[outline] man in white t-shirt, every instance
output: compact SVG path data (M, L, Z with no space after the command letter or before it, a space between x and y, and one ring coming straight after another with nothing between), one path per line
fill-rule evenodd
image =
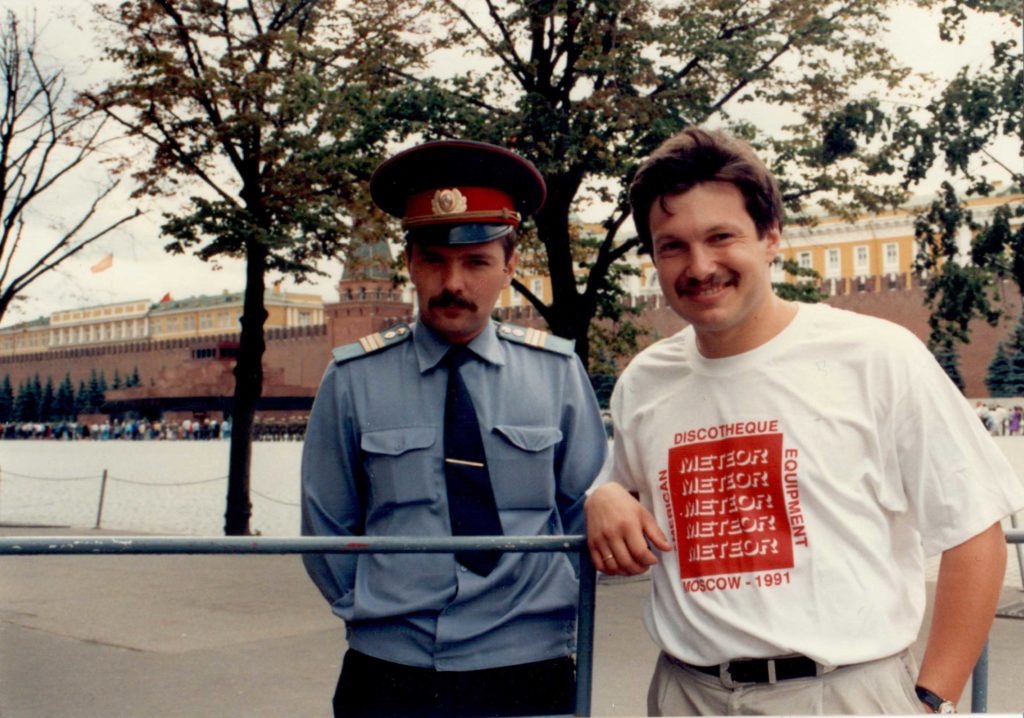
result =
M789 303L772 294L769 266L779 252L783 210L777 183L748 145L725 134L690 127L661 146L639 170L630 192L639 235L652 255L667 302L690 326L640 353L624 372L613 394L614 452L587 500L588 541L595 565L606 573L625 576L652 571L652 595L644 616L648 630L662 650L647 698L651 715L828 714L904 714L930 710L947 713L957 703L990 628L1005 572L1006 546L999 520L1024 506L1022 485L969 406L922 344L906 330L888 322L819 305ZM942 553L932 628L919 672L908 650L919 632L925 607L924 557Z

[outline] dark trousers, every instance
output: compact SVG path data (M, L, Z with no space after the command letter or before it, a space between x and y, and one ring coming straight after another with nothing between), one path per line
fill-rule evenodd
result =
M569 714L573 712L575 688L575 668L573 660L567 657L532 663L476 671L446 672L407 666L383 660L349 649L345 656L333 701L335 718L406 717L448 717L517 716Z

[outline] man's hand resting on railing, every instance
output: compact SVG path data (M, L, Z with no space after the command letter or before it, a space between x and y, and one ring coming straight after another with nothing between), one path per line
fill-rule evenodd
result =
M620 485L613 483L608 483L594 490L586 500L585 507L588 545L593 563L598 570L610 575L628 576L641 574L659 561L650 546L661 551L670 551L674 548L658 525L654 516Z

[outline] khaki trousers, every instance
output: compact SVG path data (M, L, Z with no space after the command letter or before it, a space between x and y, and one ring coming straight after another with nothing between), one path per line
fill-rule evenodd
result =
M821 676L780 681L774 684L746 684L727 689L719 679L672 662L663 652L659 657L648 693L648 713L652 716L825 715L893 715L923 714L927 712L916 696L914 689L917 672L916 664L909 650L895 656L865 663L840 668Z

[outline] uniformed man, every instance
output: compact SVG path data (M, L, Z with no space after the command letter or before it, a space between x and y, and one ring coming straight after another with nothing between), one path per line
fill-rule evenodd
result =
M583 532L583 494L601 468L606 449L604 429L588 378L569 341L535 330L494 323L489 316L516 267L515 234L521 220L538 209L546 196L543 179L531 164L505 149L474 141L439 141L412 147L380 165L370 182L375 204L404 222L408 268L418 297L418 320L411 326L398 326L337 349L320 386L308 424L302 466L302 526L304 535L424 536L479 535L531 536ZM565 553L472 553L462 554L307 555L306 569L337 615L346 621L348 646L334 698L334 715L533 715L571 712L575 681L573 659L578 584L572 561Z

